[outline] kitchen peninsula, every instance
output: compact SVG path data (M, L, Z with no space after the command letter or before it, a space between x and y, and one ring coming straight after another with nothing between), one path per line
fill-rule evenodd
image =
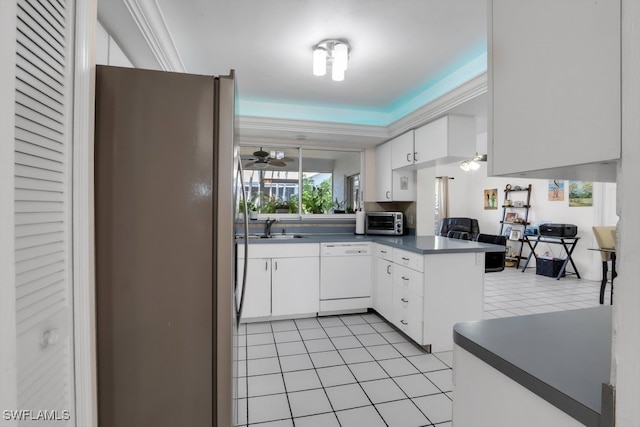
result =
M611 361L612 311L610 305L591 308L461 323L456 325L454 331L454 401L453 420L455 425L466 426L508 427L516 425L524 427L543 426L579 426L600 427L612 425L613 398L609 384Z
M503 251L502 246L435 236L355 236L351 234L309 234L301 237L249 238L247 261L247 301L262 301L263 311L255 315L245 312L245 321L257 321L278 318L314 316L344 312L359 312L374 309L406 335L429 351L447 351L453 348L452 332L454 324L461 321L481 319L483 315L483 302L485 253ZM343 310L325 311L319 301L320 265L323 259L320 255L320 243L372 242L371 269L372 279L368 298L359 298L360 305ZM243 239L237 239L238 270L241 277L245 260ZM292 270L285 276L294 278L294 283L280 281L280 275L288 265ZM282 310L281 299L291 299L291 292L299 295L287 304L291 311ZM346 280L340 286L349 287L350 281ZM282 294L281 287L286 287L289 291ZM272 301L270 306L265 305L265 301Z

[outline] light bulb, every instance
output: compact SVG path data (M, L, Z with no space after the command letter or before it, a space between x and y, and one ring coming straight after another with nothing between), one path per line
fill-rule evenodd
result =
M319 47L315 47L313 54L313 74L316 76L324 76L326 73L327 63L326 65L327 54L326 49Z
M479 163L475 161L471 161L469 164L470 169L473 171L474 171L480 168L480 164Z
M347 68L348 64L348 48L346 44L336 43L332 52L333 62L332 67L337 67L341 69L343 74Z
M464 161L460 164L460 168L464 171L466 172L470 170L471 168L469 161Z
M332 80L337 81L343 81L345 76L344 70L334 64L332 67Z

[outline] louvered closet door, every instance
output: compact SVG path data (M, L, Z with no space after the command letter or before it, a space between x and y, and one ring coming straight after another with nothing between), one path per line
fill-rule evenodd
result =
M58 419L71 418L68 422L54 421L52 425L74 425L72 295L71 246L72 239L71 210L72 40L73 2L62 0L18 0L17 24L15 158L15 220L16 304L18 409L33 412L28 417L42 417ZM45 420L20 422L19 425L48 425Z

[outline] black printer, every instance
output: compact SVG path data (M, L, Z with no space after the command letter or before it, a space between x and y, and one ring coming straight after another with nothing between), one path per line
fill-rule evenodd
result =
M562 237L575 237L577 234L577 226L573 224L561 224L549 223L539 225L539 234L543 236Z

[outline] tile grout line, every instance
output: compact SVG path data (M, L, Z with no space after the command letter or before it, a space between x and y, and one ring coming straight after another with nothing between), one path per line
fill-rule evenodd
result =
M371 399L363 388L346 361L333 342L333 341L324 328L323 324L319 322L325 333L336 350L338 354L345 364L347 368L356 381L362 392L364 394L371 404L371 405L385 425L389 427L389 425L373 402L372 403ZM331 316L339 319L342 324L351 332L352 332L350 328L337 316ZM341 424L339 419L336 413L336 417L341 426ZM363 318L367 325L371 324ZM357 336L356 339L357 341ZM350 408L353 409L355 408Z

